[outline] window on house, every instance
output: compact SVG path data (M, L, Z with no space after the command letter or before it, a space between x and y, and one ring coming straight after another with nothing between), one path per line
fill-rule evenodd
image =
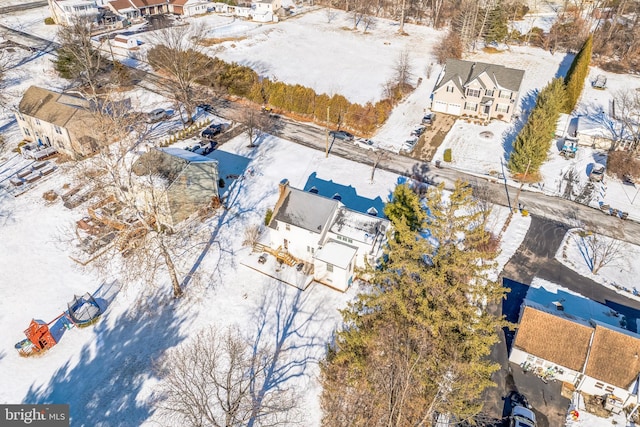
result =
M59 126L55 125L54 126L55 132L59 134L62 134L61 128Z
M24 129L23 127L23 130L26 136L31 136L29 129L25 127Z
M509 105L500 104L496 104L496 111L499 112L504 113L508 113L509 111Z
M470 97L480 97L480 90L478 89L473 89L469 88L467 89L467 93L466 95Z
M353 240L350 238L344 237L346 236L337 235L337 239L348 243L353 243Z
M477 107L478 105L477 103L465 102L464 109L470 111L477 111Z
M17 113L18 118L23 121L25 120L22 114L21 113Z
M600 382L596 382L594 386L595 387L599 389L602 389L604 387L604 383Z
M454 87L452 86L447 86L446 88L446 92L451 93L455 92L454 91Z
M50 146L51 144L51 142L48 136L46 136L44 137L47 145Z
M605 392L609 393L613 393L614 391L614 387L610 386L606 386L608 387L605 387Z
M285 227L286 230L289 231L290 231L290 224L286 224Z
M501 90L499 93L499 98L507 99L511 99L511 92L509 91L505 91Z
M488 88L485 92L485 95L489 97L493 97L494 95L494 90L489 90Z
M327 270L328 272L332 272L334 271L333 267L335 267L331 264L327 263Z
M40 125L41 124L39 120L39 119L36 118L35 121L37 125Z

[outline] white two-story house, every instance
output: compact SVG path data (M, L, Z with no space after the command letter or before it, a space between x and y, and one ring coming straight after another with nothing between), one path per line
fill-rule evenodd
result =
M91 21L95 21L99 14L98 6L95 0L48 0L49 11L54 22L59 25L71 25L76 19L86 19Z
M290 187L288 181L284 180L280 185L280 193L269 226L269 246L274 249L282 249L298 259L314 265L314 280L344 292L357 276L356 267L365 267L366 263L373 263L381 253L382 247L389 224L387 219L351 210L339 200L322 196L313 192L309 192Z
M436 112L440 112L458 116L464 115L487 120L495 118L506 121L510 121L518 105L520 88L524 75L524 71L498 65L454 59L448 59L444 68L438 79L432 94L431 109Z

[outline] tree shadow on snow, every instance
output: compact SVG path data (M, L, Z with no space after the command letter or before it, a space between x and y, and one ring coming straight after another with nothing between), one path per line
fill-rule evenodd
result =
M508 162L510 154L513 149L513 144L517 136L524 126L528 119L530 112L534 107L536 102L539 91L537 90L530 91L521 99L520 114L515 116L512 120L513 125L504 132L502 136L502 142L504 153L504 158L505 162Z
M565 53L564 57L560 63L556 72L554 78L562 77L563 78L565 77L575 57L575 54L571 53Z
M180 325L188 319L176 315L175 308L164 294L155 294L149 303L154 311L139 311L137 306L130 308L111 325L107 316L90 328L95 336L95 343L85 344L76 357L71 354L72 349L61 342L52 352L69 352L69 358L78 362L68 361L56 371L47 383L41 386L32 385L22 402L31 404L70 403L71 425L91 427L100 426L128 426L139 425L154 413L150 403L142 401L138 397L147 378L153 375L153 364L167 349L180 343L184 338L180 332ZM53 357L51 353L43 357Z
M265 377L264 381L255 392L255 397L259 402L270 391L290 388L290 380L307 375L307 368L310 363L317 363L324 354L325 342L318 336L317 329L329 319L319 309L320 305L311 301L307 302L312 294L313 289L305 291L289 288L274 279L264 291L260 304L256 307L254 320L255 330L253 338L253 350L255 355L259 354L264 345L273 350L271 357L265 368ZM252 426L254 422L250 422L247 426Z

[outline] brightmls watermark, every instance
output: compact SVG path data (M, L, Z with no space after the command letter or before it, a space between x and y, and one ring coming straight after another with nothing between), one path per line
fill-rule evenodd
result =
M31 404L7 405L0 405L0 427L28 426L41 427L70 427L69 416L69 404L39 404L35 405Z

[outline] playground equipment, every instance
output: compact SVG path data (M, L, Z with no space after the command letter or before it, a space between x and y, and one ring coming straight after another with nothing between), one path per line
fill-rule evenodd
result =
M75 326L80 327L85 327L95 322L103 312L94 298L88 292L82 296L74 296L73 300L68 304L68 310L62 313L48 323L41 320L32 319L28 327L24 332L26 338L15 344L15 348L21 356L26 357L42 353L56 345L62 337L65 330L69 330Z

